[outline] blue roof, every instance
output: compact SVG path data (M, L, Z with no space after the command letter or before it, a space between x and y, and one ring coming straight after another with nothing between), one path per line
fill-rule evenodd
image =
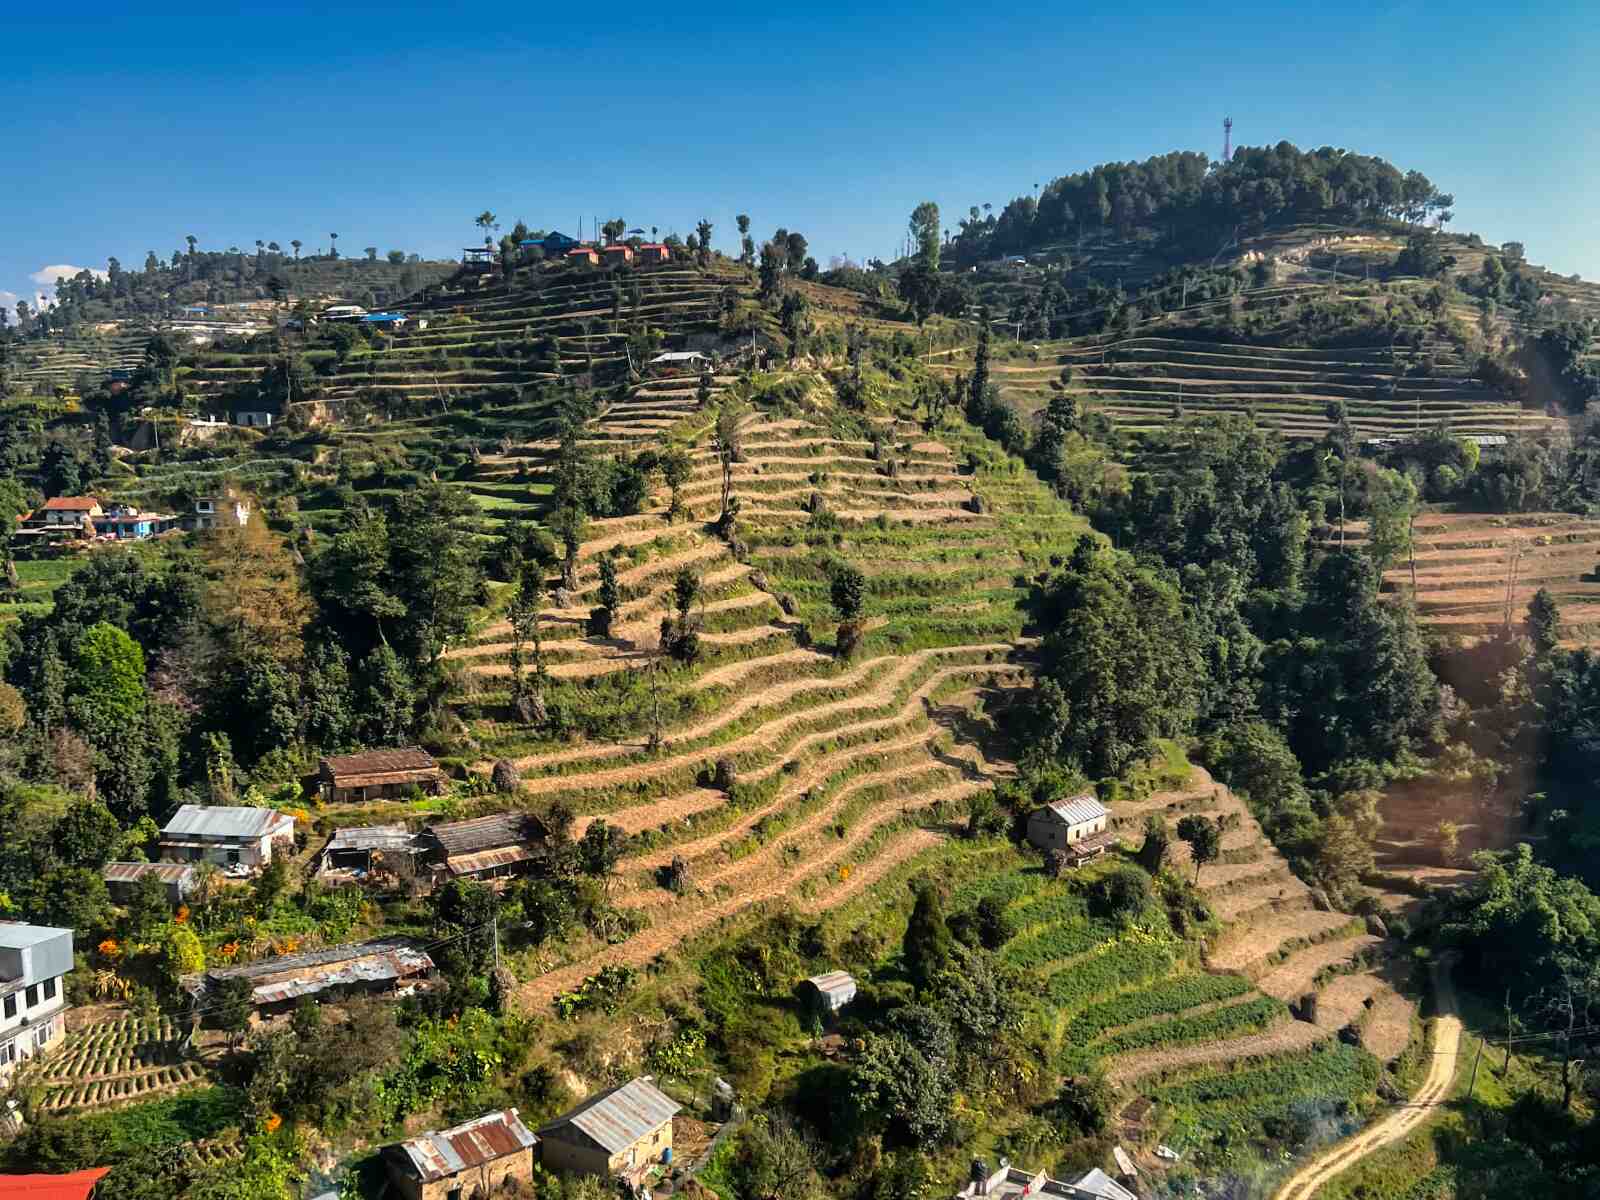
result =
M403 313L369 313L359 319L366 322L389 322L399 320L403 320L405 316Z

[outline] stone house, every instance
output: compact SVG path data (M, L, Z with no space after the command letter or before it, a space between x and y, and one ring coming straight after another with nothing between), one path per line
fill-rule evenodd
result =
M442 1131L425 1133L384 1149L382 1155L392 1188L405 1200L471 1200L496 1194L508 1179L531 1181L534 1149L539 1140L521 1121L516 1108L509 1108Z
M655 1167L671 1163L673 1118L682 1107L655 1087L650 1077L641 1077L592 1097L538 1130L542 1162L547 1168L608 1179L619 1176L636 1185Z

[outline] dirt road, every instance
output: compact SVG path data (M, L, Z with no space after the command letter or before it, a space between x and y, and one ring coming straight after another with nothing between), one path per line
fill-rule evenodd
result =
M1448 968L1444 967L1436 972L1436 987L1440 1014L1435 1031L1434 1050L1426 1079L1410 1101L1370 1127L1324 1151L1292 1176L1276 1193L1274 1200L1311 1200L1322 1186L1368 1154L1406 1136L1430 1117L1434 1109L1448 1097L1454 1077L1462 1030Z

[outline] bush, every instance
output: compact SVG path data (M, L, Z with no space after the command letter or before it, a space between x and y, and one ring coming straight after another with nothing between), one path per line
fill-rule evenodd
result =
M1149 876L1137 867L1120 866L1097 879L1090 891L1091 902L1098 915L1115 920L1130 921L1144 911L1153 901L1154 895Z
M849 659L854 657L864 636L864 627L859 621L847 620L840 623L836 636L836 651L839 657Z

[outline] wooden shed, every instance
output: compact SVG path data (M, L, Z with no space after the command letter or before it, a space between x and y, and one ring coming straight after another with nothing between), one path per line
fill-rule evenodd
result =
M325 803L343 803L404 796L414 788L428 795L438 795L443 789L445 776L430 755L418 746L367 751L355 754L322 758L319 765L319 788Z

